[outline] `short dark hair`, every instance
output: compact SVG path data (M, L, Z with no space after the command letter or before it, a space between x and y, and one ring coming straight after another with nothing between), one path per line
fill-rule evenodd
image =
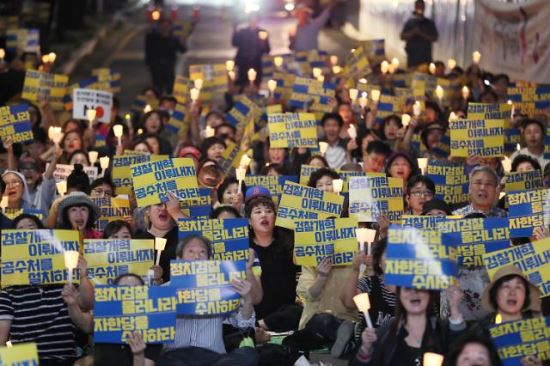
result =
M537 124L540 128L542 132L543 136L545 133L545 124L541 121L537 119L529 118L525 118L520 121L519 125L524 129L529 125L532 124Z
M523 284L525 289L525 300L522 309L523 310L529 309L530 305L530 287L528 282L522 277L515 274L511 274L502 277L496 281L492 287L489 292L489 301L494 309L498 309L497 298L497 294L498 290L502 285L503 283L511 280L514 278L519 278Z
M212 254L212 250L211 241L207 238L203 236L197 235L190 235L178 241L178 243L176 249L176 256L181 258L185 247L192 241L195 240L201 241L205 246L207 250L207 254L208 258L210 258Z
M344 122L341 116L337 113L325 113L322 118L321 121L321 126L324 126L327 121L333 119L334 121L335 119L338 124L340 128L344 125Z
M215 133L217 133L219 128L225 127L230 128L235 135L237 132L237 131L236 127L227 122L223 122L223 123L216 127L215 129Z
M172 95L165 95L160 98L159 104L163 102L164 101L168 101L173 103L177 103L177 99Z
M3 179L0 179L0 187L2 195L3 195L4 191L5 193L6 185Z
M103 239L107 239L112 235L113 235L119 231L123 228L127 228L129 232L131 237L133 237L133 231L131 225L127 222L123 220L116 220L109 222L105 227L102 236Z
M239 181L233 176L227 176L220 185L217 189L216 194L217 194L217 198L219 203L223 203L223 197L224 191L228 189L230 185L235 184L239 184ZM241 193L242 192L246 192L246 187L243 181L242 185L243 185Z
M479 344L483 346L488 350L490 358L490 365L495 366L501 366L501 362L497 352L490 338L486 335L481 332L475 331L470 331L460 336L456 341L452 343L448 354L445 358L444 366L457 366L457 362L460 355L468 344Z
M317 183L322 177L327 176L331 177L333 179L340 179L340 175L335 171L331 169L327 168L321 168L311 173L308 183L308 186L311 187L316 188Z
M36 216L31 214L26 214L25 213L18 215L12 222L12 228L16 228L18 223L21 221L25 219L29 219L35 222L39 230L40 229L44 229L45 227L41 220Z
M415 175L410 178L407 184L407 194L410 194L410 192L415 185L419 183L423 183L429 191L430 190L433 194L436 191L434 182L428 177L427 176L419 175Z
M141 128L145 131L146 131L145 125L147 120L151 115L156 114L158 115L160 121L160 125L159 132L163 130L164 128L164 122L163 115L161 111L157 109L154 109L144 114L141 119L139 124ZM113 128L109 129L112 130L112 129Z
M376 141L372 141L367 145L366 152L367 154L374 153L380 154L386 156L387 156L391 153L391 149L388 144L387 144L382 141L374 140Z
M325 167L329 167L329 165L325 157L321 155L317 154L316 155L312 155L307 161L306 165L310 165L313 160L316 159L321 160L323 163Z
M90 185L90 191L103 184L108 185L114 190L115 187L111 180L107 177L102 177L95 179Z
M516 172L519 165L525 162L526 162L530 163L535 170L541 170L541 167L538 161L530 156L522 154L516 156L512 162L511 166L511 170L512 172Z
M382 124L380 128L380 134L383 139L386 140L387 138L384 131L387 124L388 125L391 121L395 121L399 127L399 128L403 128L402 122L400 117L395 114L393 114L386 117L382 120Z
M262 167L260 171L260 175L267 175L270 170L272 169L276 171L279 175L284 175L287 173L286 170L284 166L280 164L268 163Z
M506 84L508 84L510 83L510 79L508 75L503 73L495 75L493 79L493 83L495 83L501 80L505 80L506 82Z
M383 275L384 272L382 267L381 264L382 257L387 247L387 238L384 237L374 242L372 249L373 261L373 268L374 272L378 275Z
M237 209L232 206L228 205L220 205L211 212L210 217L212 219L218 219L221 214L226 212L229 213L233 214L236 218L241 218L241 216Z
M275 204L272 199L264 196L257 196L259 197L252 198L245 206L245 217L250 218L252 210L256 207L260 205L264 205L269 207L270 208L276 213L276 209Z

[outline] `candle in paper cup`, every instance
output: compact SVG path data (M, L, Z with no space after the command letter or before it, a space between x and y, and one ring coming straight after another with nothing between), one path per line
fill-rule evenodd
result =
M95 109L90 108L86 110L86 116L89 122L92 123L95 119L97 114Z
M199 79L194 80L194 87L199 90L202 89L203 84L203 80L199 78Z
M230 80L234 81L235 79L235 72L236 71L232 70L228 72L228 77L229 75Z
M334 55L331 55L330 58L330 62L332 66L337 65L338 61L338 56Z
M495 317L495 324L497 325L502 323L502 315L500 313L496 313L498 314Z
M392 57L391 64L394 68L394 70L397 70L399 66L399 61L397 57L394 57L393 59Z
M356 230L356 234L357 238L360 243L370 243L374 242L375 237L376 233L376 230L372 229L364 228L357 228Z
M61 181L56 183L57 190L60 196L62 196L66 193L67 189L67 181Z
M91 165L93 166L97 161L98 157L98 152L96 151L89 151L88 153L88 157Z
M351 139L355 139L357 136L357 132L355 126L353 124L349 124L351 125L348 128L348 134Z
M227 70L228 72L233 70L235 65L235 62L232 60L227 60L225 64L226 68L226 72Z
M152 109L151 105L148 104L144 107L143 112L146 113L147 113L151 111Z
M403 114L401 118L402 123L403 127L407 127L409 124L411 120L411 116L408 114Z
M319 75L316 79L318 80L316 81L323 82L324 82L324 75Z
M520 143L517 143L516 146L516 150L519 151L521 150L521 146Z
M312 74L314 78L317 78L322 75L322 69L317 67L314 67L312 70Z
M319 148L322 155L324 156L328 148L328 143L326 142L319 142Z
M49 55L43 55L41 58L42 63L45 64L50 62Z
M240 167L247 168L249 165L252 159L246 154L242 154L244 155L242 156L239 164Z
M511 162L510 158L505 156L503 160L501 161L503 168L503 170L507 173L509 173L511 170L511 166L512 160Z
M52 63L54 63L56 59L56 54L54 52L50 52L48 55L49 57L49 61Z
M262 40L266 40L268 37L268 32L264 31L260 31L258 34L259 38Z
M8 196L2 196L2 198L0 202L0 207L3 211L8 205Z
M240 182L244 181L246 174L246 168L237 168L235 169L236 173L236 179Z
M279 56L275 56L273 60L274 64L277 68L280 68L282 66L283 62L283 57Z
M190 95L192 102L196 102L198 100L200 92L200 89L196 88L192 88L190 91Z
M123 125L119 124L113 126L113 132L115 136L118 140L118 145L122 145L121 138L123 134Z
M429 64L429 73L433 75L434 75L436 71L436 67L435 62L434 64L433 62Z
M73 271L77 266L80 253L77 251L65 251L64 253L64 257L65 267L67 268L68 272L68 283L72 283Z
M159 237L155 237L155 249L157 252L156 265L158 266L160 262L160 259L161 253L164 249L166 245L167 239Z
M469 88L467 86L463 86L462 90L461 93L462 91L462 96L464 100L467 100L469 98L470 92Z
M474 51L472 54L472 60L474 64L479 64L480 61L482 56L480 52L478 51Z
M215 134L215 129L209 126L206 126L204 134L205 136L205 138L213 137Z
M444 96L444 90L442 86L441 85L437 85L435 91L435 93L437 97L440 101L440 103Z
M457 120L458 118L458 117L455 112L451 112L449 116L449 121Z
M378 102L380 98L381 92L380 90L375 89L371 91L371 99L376 103Z
M104 156L104 157L99 158L100 166L103 171L105 171L109 166L109 164L110 160L108 156Z
M425 171L427 166L428 160L427 158L419 158L417 159L418 167L422 170L420 171L424 174Z
M369 295L366 293L360 293L362 294L355 295L353 298L354 302L359 310L359 311L363 312L368 328L373 328L373 325L368 311L370 308L370 302Z
M254 82L256 80L257 74L256 70L255 70L252 68L250 68L247 73L248 79L250 82Z
M455 59L451 58L447 61L447 65L450 70L453 70L456 66L457 64Z
M336 193L340 193L342 191L343 185L343 180L341 179L334 179L332 182L334 192Z
M272 94L276 90L277 84L276 80L275 80L272 79L267 82L268 89Z
M57 127L51 126L48 130L48 136L51 141L56 145L60 145L59 144L63 137L62 129L61 127Z
M388 61L385 60L381 62L380 68L382 73L385 74L389 71L389 65Z
M351 88L348 92L351 100L354 101L357 99L359 91L357 90L359 89Z
M416 118L418 118L420 116L421 112L421 106L419 101L416 101L413 106L413 113Z
M342 71L342 67L338 65L334 65L332 68L332 71L334 75L338 74Z
M5 50L2 48L0 48L0 60L4 59L5 55Z
M367 92L363 92L362 91L361 96L359 99L359 103L360 107L364 109L367 106L368 102L368 96Z
M442 355L430 352L426 352L423 356L423 361L422 365L425 366L440 366L443 364L444 356Z

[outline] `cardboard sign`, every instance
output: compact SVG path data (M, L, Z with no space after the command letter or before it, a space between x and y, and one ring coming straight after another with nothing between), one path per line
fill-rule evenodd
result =
M550 324L550 317L538 317L536 318L526 319L498 324L490 327L489 329L493 343L497 349L501 361L503 366L514 366L522 364L521 359L527 356L532 356L542 361L550 360L550 350L548 344Z
M231 283L234 279L238 279L245 278L246 265L246 261L217 261L209 260L191 261L173 260L170 265L171 279L170 285L177 288L177 296L178 300L177 311L178 315L211 315L226 314L238 309L240 302L240 295L232 288Z
M509 211L510 235L512 238L521 237L528 237L533 235L533 229L536 227L548 226L550 222L550 207L549 203L550 195L550 190L546 189L521 192L514 192L507 195Z
M137 165L141 163L153 161L158 161L167 159L168 155L153 155L136 153L132 154L125 152L125 155L119 156L113 156L111 164L112 169L111 176L112 181L115 188L115 193L118 195L125 194L127 195L131 193L132 189L131 170L131 166Z
M332 265L352 265L354 255L358 248L358 243L356 234L357 220L353 218L341 218L339 219L309 220L300 221L296 222L295 233L294 257L297 265L316 267L325 257L330 257Z
M405 227L413 227L421 229L437 228L439 223L444 222L448 220L452 220L461 218L461 216L429 216L407 215L401 215L401 225Z
M363 46L359 46L352 51L345 61L346 62L344 70L344 73L351 78L358 79L363 77L369 73L370 67L366 52Z
M121 74L119 71L112 68L99 68L95 69L92 69L92 80L95 79L95 81L92 86L87 86L87 88L107 91L113 93L113 94L120 93L120 86Z
M68 82L68 76L66 75L52 74L35 70L27 70L26 73L21 97L36 103L43 101L48 101L51 107L55 110L63 110L63 97L65 96Z
M504 155L505 131L504 129L505 125L504 120L488 120L478 119L474 120L466 119L449 120L451 143L451 157L463 157L467 158L472 156L489 157L499 157Z
M277 213L276 225L290 229L294 229L295 221L305 219L309 220L314 219L324 219L330 217L340 217L343 206L344 197L334 193L328 192L324 192L318 189L304 186L288 181L286 181L283 189L283 193Z
M270 146L273 148L294 148L298 147L311 148L315 148L318 146L317 127L317 122L315 116L309 113L282 113L280 114L272 114L268 115L268 119Z
M231 142L226 144L226 148L222 154L222 159L218 164L222 170L229 174L233 173L233 169L239 168L240 164L241 157L247 152L242 150L242 146L236 144Z
M234 126L238 128L244 128L250 120L255 123L259 120L262 114L262 111L260 107L246 96L238 96L233 104L233 108L227 113L226 118L227 122Z
M182 75L176 75L174 82L172 95L174 96L179 104L186 104L189 98L189 90L190 80Z
M34 140L30 118L29 109L28 104L19 104L17 105L0 107L0 138L4 139L7 138L11 138L12 142L16 143Z
M64 251L79 251L79 235L77 231L69 230L24 230L6 229L1 231L2 261L2 270L1 283L2 287L17 285L45 285L66 283L68 278L68 272L65 266Z
M402 227L398 225L391 225L388 234L388 244L386 252L386 267L384 275L384 283L411 288L437 290L446 289L455 282L458 270L457 263L457 251L453 244L442 242L440 231L432 229L421 229L410 227Z
M456 162L433 159L429 159L426 171L426 176L434 182L436 190L435 193L435 198L442 200L450 204L456 204L466 202L468 202L469 196L469 185L465 165L460 162Z
M508 120L512 119L512 104L502 103L504 104L494 103L472 103L468 102L468 109L467 113L468 119L479 120L477 119L494 120Z
M135 332L140 334L145 343L172 343L175 338L176 314L177 301L175 288L168 286L96 286L94 300L94 342L105 343L126 344L128 338Z
M532 170L534 171L522 172L516 172L510 173L506 175L505 188L506 193L509 193L517 191L523 191L543 189L544 188L543 181L543 174L541 170Z
M247 260L249 256L249 235L248 220L243 218L237 218L233 219L201 219L197 220L187 219L182 219L178 220L178 224L179 240L192 235L203 236L210 240L212 251L212 258L216 260L231 260L235 261L242 260Z
M175 109L171 112L169 122L164 126L169 132L179 136L187 136L189 128L189 123L185 123L187 110L185 105L177 103Z
M99 90L76 88L73 92L73 118L87 120L86 110L91 109L96 109L96 121L103 123L111 123L112 93Z
M448 242L453 244L458 250L458 264L464 266L483 266L482 255L510 247L510 234L508 220L505 218L477 218L475 219L468 219L448 220L438 223L437 228L441 233L443 242Z
M19 50L23 53L34 53L36 54L40 52L40 33L38 29L11 28L13 29L7 29L6 34L6 50L9 52L15 52Z
M145 277L148 271L154 263L154 240L107 239L86 239L84 242L84 256L88 265L88 274L91 280L97 284L111 284L116 277L122 274L131 273Z
M180 200L184 200L196 197L199 195L195 166L192 159L188 158L176 158L171 159L142 163L131 167L132 180L138 207L144 207L155 204L163 203L168 201L168 193L170 192L177 196Z
M191 218L209 218L212 210L212 204L211 199L212 193L212 189L208 188L199 188L197 197L190 197L179 201L180 205L180 209L182 210L183 214Z
M488 272L490 278L492 279L495 273L501 268L508 265L513 265L520 269L528 278L531 283L536 286L541 291L542 297L550 296L550 267L548 264L550 256L550 239L546 238L535 242L524 244L493 252L483 255L483 260Z
M132 211L130 205L129 199L125 198L117 197L100 197L96 198L91 198L94 203L99 209L100 213L99 218L96 222L96 229L102 232L109 222L117 220L122 220L126 221L132 218Z
M56 164L53 176L56 182L66 181L68 177L74 170L74 165ZM88 177L91 183L98 178L98 167L94 166L83 167L84 172ZM49 162L46 166L46 170L49 166Z
M209 101L216 96L221 97L227 89L228 78L226 69L224 63L219 64L214 64L192 65L189 66L189 78L194 81L200 78L203 82L199 97L200 101Z
M355 217L361 222L376 222L380 216L384 216L393 221L399 221L404 209L403 196L403 180L399 178L385 177L351 177L349 183L349 190L350 204L349 211L350 215Z
M292 89L292 93L290 97L289 104L290 106L304 111L308 110L313 111L323 112L327 113L332 111L331 101L335 96L335 84L327 82L323 82L313 79L309 79L300 77L296 77Z
M293 92L293 86L296 76L290 73L274 72L273 78L277 83L277 87L275 91L275 98L278 100L289 100Z
M14 344L10 347L0 347L0 365L5 366L39 366L39 361L37 347L37 343L17 343L19 344Z

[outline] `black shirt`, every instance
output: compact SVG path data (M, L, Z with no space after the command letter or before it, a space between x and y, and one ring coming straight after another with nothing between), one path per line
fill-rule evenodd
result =
M176 258L176 249L178 241L178 228L176 224L163 238L167 239L165 249L161 253L160 262L159 264L163 271L162 280L163 278L164 284L170 280L170 261ZM135 235L135 239L154 239L155 237L147 231L145 232L139 232ZM155 256L158 254L155 250Z
M407 40L405 49L408 57L408 67L412 67L431 62L432 60L432 42L418 35L415 35ZM418 27L422 32L427 34L436 38L438 37L438 32L434 22L426 17L419 18L415 16L408 20L404 26L402 33L406 33Z

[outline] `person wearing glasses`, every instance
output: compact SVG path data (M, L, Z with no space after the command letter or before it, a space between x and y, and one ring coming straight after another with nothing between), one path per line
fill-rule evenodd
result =
M405 197L408 209L406 214L417 215L422 215L425 203L433 198L435 193L435 186L433 182L430 178L421 175L417 175L410 178L408 182Z
M109 198L114 196L114 187L112 182L107 178L102 177L93 181L90 186L90 198Z
M453 211L453 215L458 215L465 216L474 213L479 213L483 214L487 217L507 217L507 213L503 209L496 207L499 195L498 188L499 179L497 173L491 168L487 166L477 166L470 172L469 179L469 191L470 203L464 207Z

